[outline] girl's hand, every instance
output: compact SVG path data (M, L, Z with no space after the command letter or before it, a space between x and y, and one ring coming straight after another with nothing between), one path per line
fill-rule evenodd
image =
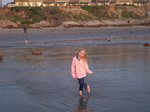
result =
M93 72L91 71L89 71L88 74L93 74Z

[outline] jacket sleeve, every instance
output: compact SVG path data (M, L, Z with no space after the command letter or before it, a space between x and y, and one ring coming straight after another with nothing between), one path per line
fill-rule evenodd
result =
M74 60L72 60L71 69L73 79L74 78L76 78L76 68Z
M92 74L93 73L89 68L89 66L87 62L86 64L86 71L88 74Z

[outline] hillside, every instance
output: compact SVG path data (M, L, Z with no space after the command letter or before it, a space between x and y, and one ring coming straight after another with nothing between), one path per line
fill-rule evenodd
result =
M95 26L120 25L125 25L144 24L149 25L150 23L150 17L148 17L147 12L149 12L150 11L150 7L145 7L125 6L84 6L80 7L78 6L76 7L44 7L46 8L40 7L27 7L1 8L0 11L0 27L22 27L23 25L27 25L30 27L51 27L58 26L62 25L66 27L75 26Z

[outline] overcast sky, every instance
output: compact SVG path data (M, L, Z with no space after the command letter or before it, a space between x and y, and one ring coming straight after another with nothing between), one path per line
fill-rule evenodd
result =
M2 0L3 4L6 4L10 2L13 2L15 0Z

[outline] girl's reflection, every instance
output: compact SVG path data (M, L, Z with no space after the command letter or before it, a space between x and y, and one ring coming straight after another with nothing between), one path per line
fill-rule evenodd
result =
M79 97L79 104L76 112L89 112L88 104L89 96L89 95L85 96L86 97L83 96Z
M3 60L3 56L0 55L0 62L4 61Z

